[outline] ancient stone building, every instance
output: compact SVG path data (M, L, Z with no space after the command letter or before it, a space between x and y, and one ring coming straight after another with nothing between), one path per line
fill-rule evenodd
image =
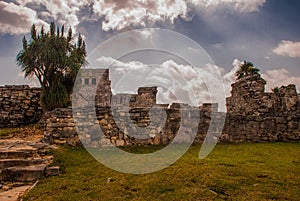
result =
M300 104L300 97L297 93L295 85L283 86L273 93L267 93L264 91L266 82L258 75L252 75L237 81L236 83L232 84L232 96L227 99L227 116L225 126L223 132L224 134L221 139L223 141L282 141L291 141L300 139L300 112L299 108Z
M232 84L232 96L227 99L227 107L228 113L232 114L243 115L241 116L254 115L258 116L263 115L274 116L279 115L282 113L289 113L298 110L299 104L299 96L297 93L295 85L284 86L280 88L276 92L272 93L265 93L265 87L266 81L259 76L261 75L251 75L253 76L248 76Z
M82 94L82 98L81 100L78 96L77 99L80 99L81 103L79 103L83 106L86 105L90 102L94 103L100 107L110 107L112 93L111 90L111 82L109 78L109 70L107 69L85 69L81 71L80 70L77 80L80 82L75 84L80 84L77 89L80 89L81 96Z
M110 83L108 70L101 79L98 89L98 94L100 102L96 104L96 111L99 124L104 135L95 134L89 135L89 130L85 130L87 127L80 127L80 132L85 133L81 137L83 142L93 147L112 144L119 146L153 144L166 144L172 141L180 129L189 134L196 133L195 142L203 142L211 122L211 117L212 111L218 118L222 118L226 114L216 113L218 104L204 104L198 108L194 108L180 104L174 103L170 106L156 103L156 99L157 87L147 87L139 88L136 94L122 94L112 95L110 87ZM264 89L266 82L258 75L251 75L239 80L232 85L232 96L227 99L227 111L225 125L221 136L219 140L222 142L243 142L247 141L251 142L274 141L300 141L300 100L294 85L279 88L278 92L274 93L266 93ZM57 141L66 142L70 144L78 144L78 138L73 126L71 109L58 109L52 112L51 116L48 120L46 135L47 140L51 142ZM84 111L87 113L93 114L91 108ZM106 104L100 104L102 100Z
M227 113L217 113L218 104L209 103L197 107L192 107L184 104L174 103L170 105L156 103L157 87L142 87L138 89L136 94L112 94L108 69L101 70L85 69L81 75L81 90L79 94L82 98L75 97L80 103L79 113L76 117L81 123L76 131L73 115L77 110L69 108L57 109L47 114L45 137L45 141L53 143L68 143L74 145L79 145L80 141L93 147L103 145L115 145L119 146L153 144L166 144L172 141L179 132L187 134L181 140L192 138L197 144L203 141L212 122L212 113L216 118L216 122L226 115L225 123L222 134L219 140L223 142L234 142L291 141L300 141L300 97L297 93L295 85L283 86L273 93L265 93L265 81L258 75L247 76L232 84L231 96L226 99ZM6 86L0 88L0 127L7 127L20 126L36 122L42 117L42 108L40 104L40 97L41 89L24 86ZM88 117L96 115L96 122L89 122ZM101 132L97 130L100 124ZM90 124L97 123L91 128ZM79 141L78 132L81 139Z

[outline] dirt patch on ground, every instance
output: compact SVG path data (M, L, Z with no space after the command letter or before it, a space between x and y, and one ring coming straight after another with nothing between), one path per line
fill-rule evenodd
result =
M18 128L0 129L0 134L1 132L4 134L0 135L0 139L10 139L34 141L40 141L44 136L44 130L40 125L36 124L37 125L32 125Z

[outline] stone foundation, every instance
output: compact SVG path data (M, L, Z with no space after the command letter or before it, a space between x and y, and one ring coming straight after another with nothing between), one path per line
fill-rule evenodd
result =
M120 146L168 144L174 139L180 128L186 133L185 138L192 134L197 133L194 143L202 143L207 133L211 119L210 115L213 105L207 104L203 107L199 107L200 120L195 118L192 122L183 120L189 115L179 108L167 108L160 105L156 105L157 112L161 112L162 115L155 115L156 119L151 119L154 123L158 123L163 115L166 119L162 125L156 124L146 125L150 124L150 120L145 113L145 109L136 109L130 113L126 113L123 111L112 111L107 108L100 109L97 116L98 122L89 130L83 125L79 125L81 139L85 145L92 147L113 145ZM219 140L221 142L228 142L232 143L241 142L266 142L289 141L300 141L300 135L299 114L290 115L285 117L249 116L244 116L227 114L223 133ZM51 118L47 120L46 137L49 142L62 144L66 143L75 146L81 145L75 129L72 117L72 108L67 109L57 109L52 112ZM126 117L130 118L131 116L140 118L138 123L135 118L128 121L121 121ZM103 135L97 131L97 125L101 128ZM124 118L116 118L117 113ZM224 114L220 113L219 118ZM186 113L182 117L181 113ZM140 129L147 128L147 130Z
M30 124L35 123L42 117L43 111L40 103L41 89L39 88L31 88L25 84L20 86L0 86L0 128L7 127L16 127Z

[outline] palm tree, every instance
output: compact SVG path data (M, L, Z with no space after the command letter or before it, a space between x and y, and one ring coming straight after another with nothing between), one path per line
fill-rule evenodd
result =
M240 79L248 75L259 74L259 70L260 71L258 68L254 67L253 63L248 61L244 61L240 66L240 68L236 73L237 79Z
M69 29L66 37L65 35L64 26L60 27L56 26L54 22L50 22L50 31L45 34L44 27L42 27L38 35L34 23L31 28L31 37L29 41L24 37L23 40L23 48L18 54L16 59L19 66L21 66L21 70L25 73L25 78L37 77L43 91L42 101L46 109L50 110L59 107L64 107L68 105L76 77L79 70L82 66L87 64L86 57L86 46L80 34L75 44L73 41L72 28Z

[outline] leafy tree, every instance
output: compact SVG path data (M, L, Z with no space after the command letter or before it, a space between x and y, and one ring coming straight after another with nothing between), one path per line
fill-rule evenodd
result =
M51 110L58 107L66 107L70 102L70 97L78 71L82 66L87 64L86 57L86 45L81 35L78 36L77 41L74 41L71 27L65 37L64 24L62 27L56 26L54 22L50 22L50 31L46 32L45 31L43 26L38 34L34 23L31 28L31 37L28 42L24 35L23 42L23 47L16 57L17 63L25 74L25 78L30 78L35 76L38 80L42 88L43 92L42 101L46 110Z
M248 75L259 74L259 70L260 71L258 68L254 67L253 63L246 61L245 61L240 65L240 69L236 72L237 79L240 79Z

